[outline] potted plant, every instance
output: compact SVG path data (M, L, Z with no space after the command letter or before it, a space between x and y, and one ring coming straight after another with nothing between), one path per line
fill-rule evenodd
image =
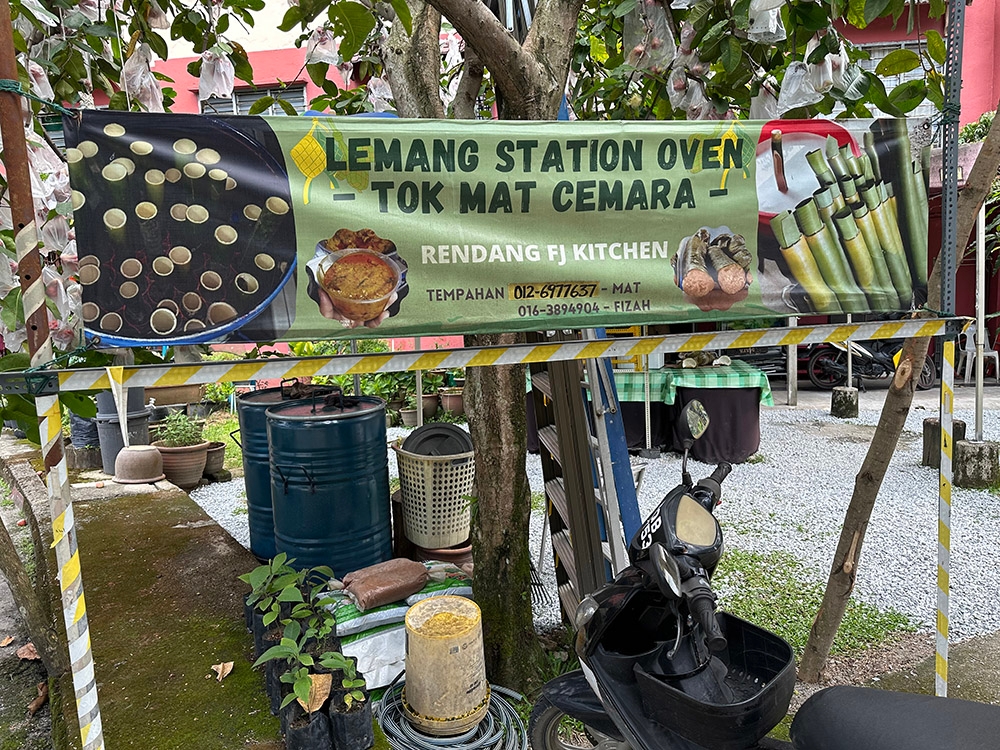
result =
M320 661L322 665L343 675L339 689L332 689L328 712L334 746L338 748L356 748L360 750L367 750L374 745L373 722L371 704L367 699L366 682L356 669L356 660L345 657L341 652L329 652L322 655Z
M443 386L444 380L444 373L433 371L424 374L422 380L422 409L425 420L433 417L437 413L439 398L438 391Z
M160 452L163 459L163 470L168 480L172 482L182 489L193 489L200 481L206 465L209 443L202 437L202 428L195 420L180 411L167 415L158 432L158 439L153 444Z
M441 402L441 407L445 412L449 412L456 417L464 415L464 407L463 388L459 387L446 387L441 389L439 393Z
M402 420L403 426L408 427L416 426L417 422L417 414L416 397L414 393L406 398L405 406L400 411L400 415Z

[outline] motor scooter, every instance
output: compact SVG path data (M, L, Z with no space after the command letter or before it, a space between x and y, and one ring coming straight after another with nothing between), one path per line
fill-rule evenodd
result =
M575 616L576 645L582 668L553 679L544 686L529 719L529 733L532 750L748 750L986 750L999 748L1000 707L966 701L848 686L829 687L811 696L795 714L788 742L765 737L786 715L796 679L793 649L777 635L718 609L710 581L723 552L723 536L713 512L721 497L721 485L732 468L727 462L717 466L711 475L694 483L687 469L688 450L708 427L708 416L700 402L692 401L681 412L678 428L684 449L681 484L669 492L629 543L629 566L609 583L582 599Z
M822 389L830 389L847 383L847 353L849 345L853 357L852 364L853 376L859 388L864 390L862 378L876 379L891 377L896 368L895 357L902 347L902 341L897 339L871 340L863 344L851 340L848 344L832 343L817 346L809 358L807 372L812 385ZM937 376L933 358L926 356L916 383L917 390L927 390L934 386Z

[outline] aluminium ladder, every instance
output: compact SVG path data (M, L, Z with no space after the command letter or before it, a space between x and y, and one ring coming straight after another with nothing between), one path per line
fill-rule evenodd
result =
M531 381L545 487L547 522L552 543L560 602L566 616L572 616L582 597L598 588L627 565L626 543L641 525L635 488L641 481L644 465L631 466L609 359L591 359L583 361L554 362L531 365ZM535 334L537 340L545 342L579 340L579 331ZM584 332L584 339L605 338L602 330Z

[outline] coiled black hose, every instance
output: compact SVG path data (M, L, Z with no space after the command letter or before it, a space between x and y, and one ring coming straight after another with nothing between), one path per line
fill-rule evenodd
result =
M451 750L528 750L528 741L526 728L514 705L506 699L511 698L515 703L523 700L521 695L504 687L492 686L489 706L483 719L476 727L458 736L440 737L423 734L413 727L405 717L402 701L403 680L390 685L374 709L375 716L393 750L440 750L445 747Z

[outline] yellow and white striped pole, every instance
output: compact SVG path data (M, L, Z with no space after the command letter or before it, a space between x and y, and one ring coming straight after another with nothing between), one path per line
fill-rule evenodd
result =
M61 597L83 750L102 750L104 745L79 558L61 430L61 411L57 395L39 396L35 400L47 477L48 494ZM12 221L16 230L15 245L31 365L36 368L48 364L53 358L37 234L20 100L16 94L0 91L0 131L2 135ZM18 74L14 51L9 0L0 0L0 79L17 80Z
M942 375L940 412L940 467L939 472L937 598L935 680L935 695L942 697L947 697L950 576L950 548L952 483L953 479L953 445L954 369L955 343L953 339L945 339L943 347Z

